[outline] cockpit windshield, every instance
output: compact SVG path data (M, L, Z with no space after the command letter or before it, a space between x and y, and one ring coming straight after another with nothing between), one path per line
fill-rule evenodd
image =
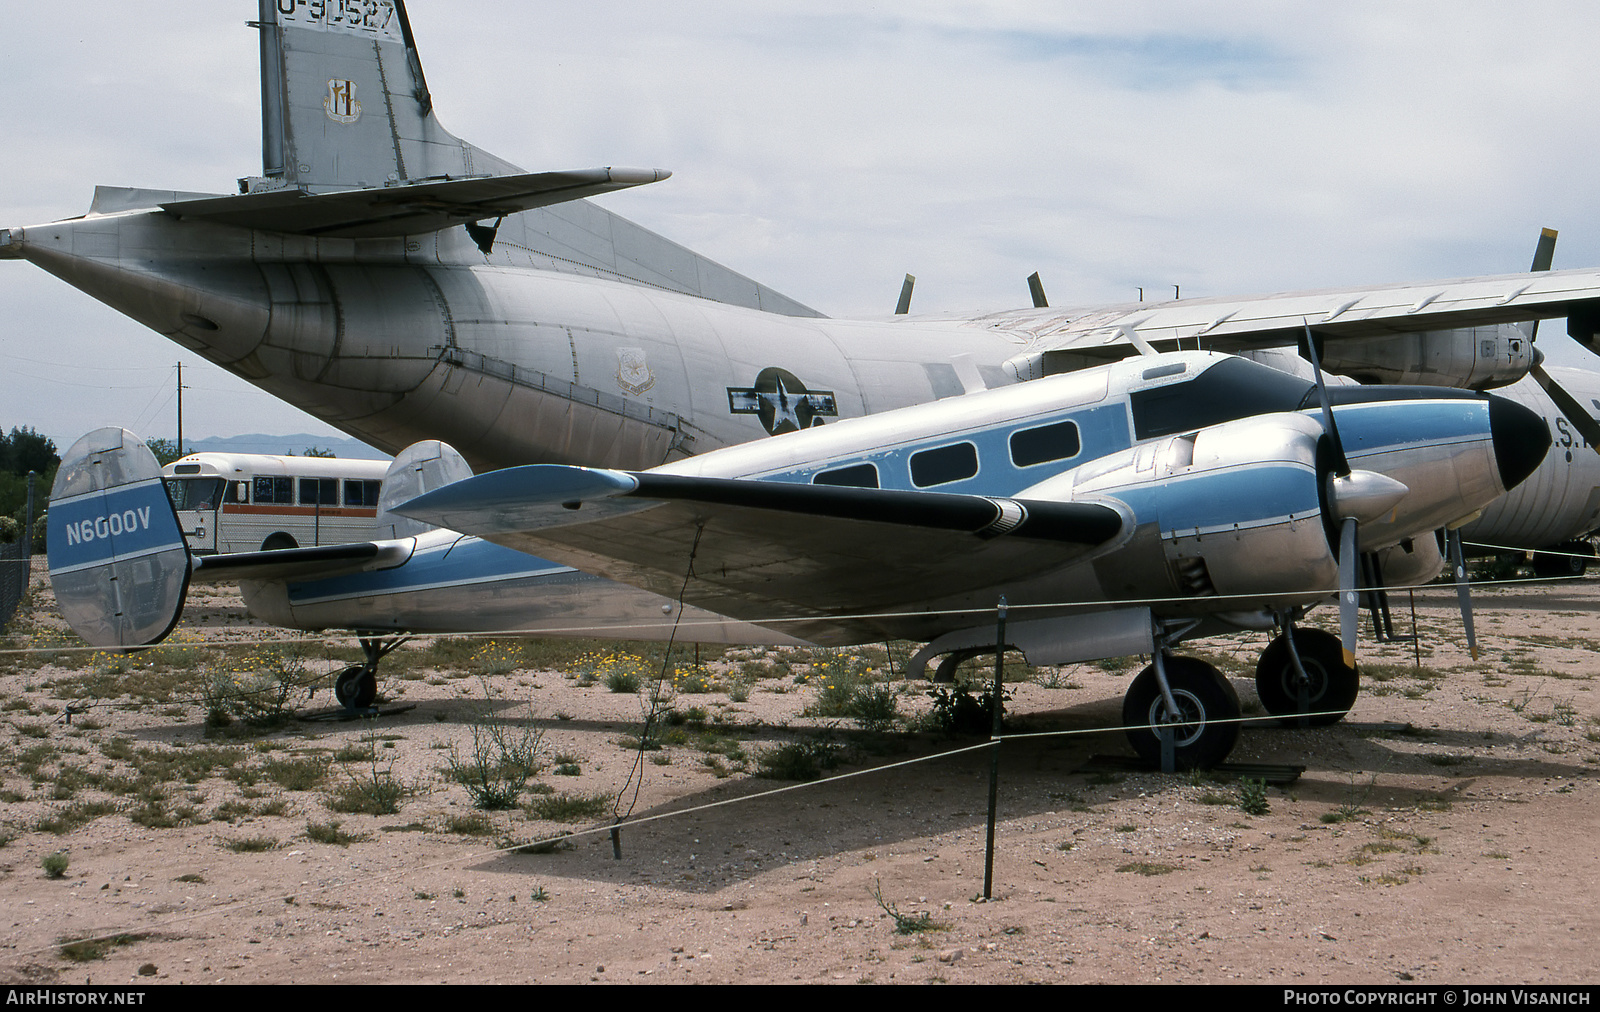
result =
M175 510L213 510L221 505L225 481L221 478L203 478L173 479L169 478L166 482Z
M1317 401L1313 382L1246 359L1231 357L1217 362L1189 381L1133 392L1130 399L1137 441L1194 430L1232 420L1268 413L1297 411Z

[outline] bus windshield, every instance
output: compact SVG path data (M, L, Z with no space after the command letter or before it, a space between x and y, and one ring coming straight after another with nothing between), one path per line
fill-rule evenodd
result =
M197 478L175 479L168 478L166 484L176 510L212 510L221 505L225 482L223 478Z

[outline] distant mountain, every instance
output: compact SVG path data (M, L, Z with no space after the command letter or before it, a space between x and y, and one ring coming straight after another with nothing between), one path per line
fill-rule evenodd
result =
M309 448L332 451L335 456L347 458L388 460L392 457L354 438L322 436L299 433L286 435L250 434L228 437L211 437L185 439L186 448L195 452L223 452L283 455L304 455Z

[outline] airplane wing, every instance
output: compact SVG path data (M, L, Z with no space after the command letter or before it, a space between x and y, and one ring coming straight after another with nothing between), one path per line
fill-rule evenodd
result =
M1028 501L990 497L599 470L553 465L533 465L486 474L429 493L397 508L401 513L646 589L733 617L807 619L784 629L807 638L885 628L874 619L837 618L903 605L906 600L944 598L1035 575L1077 560L1123 535L1125 517L1111 505Z
M458 224L489 219L662 180L671 175L666 170L610 168L520 174L427 182L398 186L313 193L295 188L236 195L162 202L161 208L181 220L197 220L275 232L347 238L389 237L433 232Z
M1296 344L1308 325L1325 339L1360 338L1501 324L1575 315L1593 316L1600 307L1600 269L1534 272L1442 281L1270 294L1243 298L1197 298L1156 304L1136 303L1088 310L1026 309L980 317L973 324L1014 332L1035 341L1035 353L1109 360L1127 356L1138 339L1163 349L1175 344L1227 352Z

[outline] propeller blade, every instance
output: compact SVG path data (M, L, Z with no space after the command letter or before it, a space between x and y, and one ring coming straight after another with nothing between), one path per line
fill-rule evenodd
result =
M1553 254L1558 233L1553 229L1547 227L1542 229L1529 272L1542 272L1550 270L1553 262ZM1529 329L1529 336L1530 340L1536 341L1539 327L1539 320L1533 320Z
M1034 308L1048 308L1048 302L1042 286L1042 281L1038 271L1029 276L1027 280Z
M1536 350L1535 363L1529 373L1551 398L1557 407L1587 441L1588 445L1600 453L1600 424L1582 405L1577 399L1551 377L1543 367L1544 356Z
M1557 230L1546 227L1542 229L1530 269L1531 272L1542 272L1550 270L1553 262L1553 254L1558 234Z
M1459 529L1449 529L1446 533L1446 538L1469 650L1472 658L1477 661L1479 655L1475 635L1470 594L1470 588L1465 567L1463 546Z
M1359 620L1359 595L1357 587L1357 568L1358 556L1357 543L1358 523L1354 518L1344 520L1341 529L1339 559L1340 636L1344 663L1352 668L1355 664L1355 651Z
M1352 472L1338 432L1313 333L1307 323L1305 327L1304 347L1301 352L1312 364L1321 405L1325 430L1328 434L1334 455L1333 471L1337 477L1346 477Z
M905 277L896 310L894 315L908 315L913 290L916 280L914 276L908 273Z

